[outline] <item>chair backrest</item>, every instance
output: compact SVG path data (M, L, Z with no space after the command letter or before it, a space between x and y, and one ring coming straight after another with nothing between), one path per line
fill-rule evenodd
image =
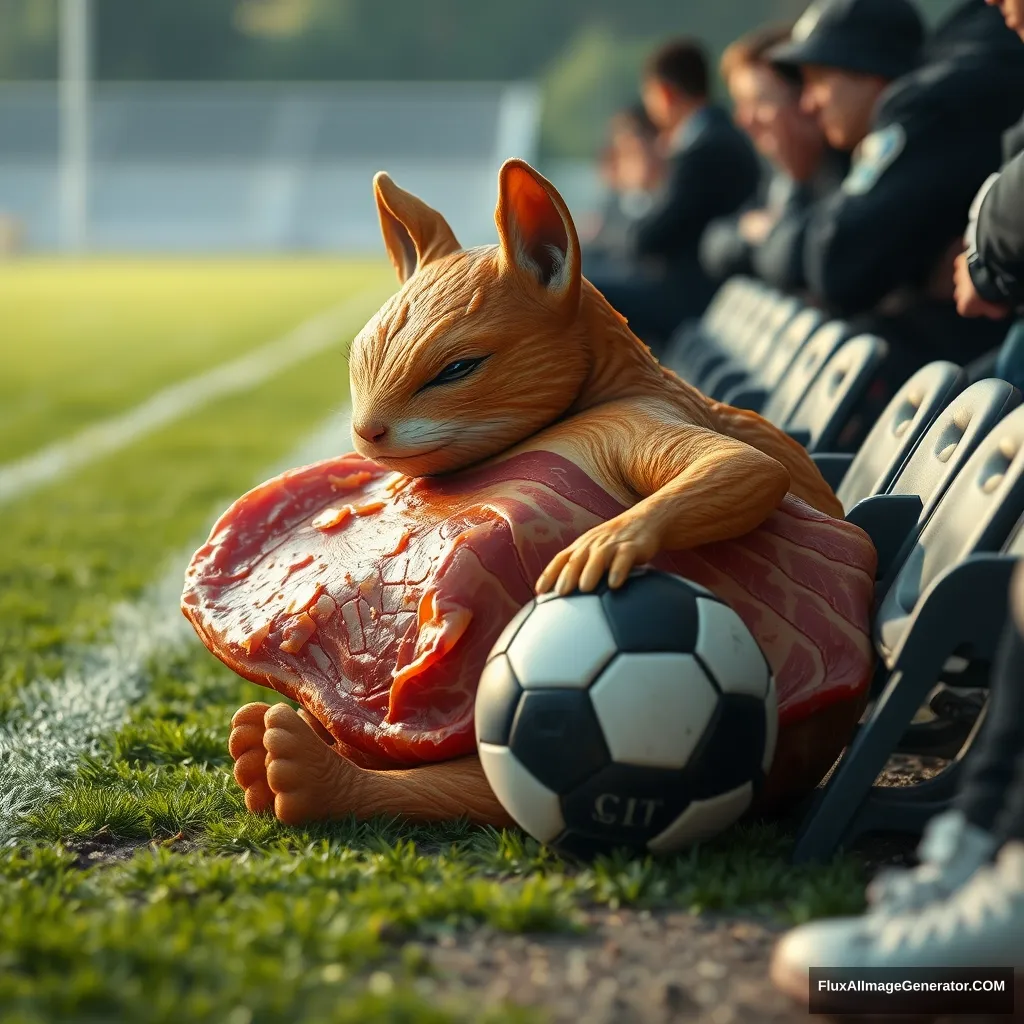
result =
M768 390L774 389L781 381L803 347L816 332L823 326L824 315L818 310L809 307L798 312L778 334L773 341L770 351L766 352L757 371L757 384Z
M951 362L933 362L920 369L900 389L887 405L860 446L836 493L846 512L864 498L885 492L925 430L961 389L964 376L962 369Z
M929 517L967 461L999 422L1021 404L1021 393L1006 381L993 378L975 383L956 396L934 419L895 476L885 493L918 495L922 502L921 523Z
M884 647L892 648L909 623L909 617L923 594L940 573L974 553L999 550L1024 511L1024 408L1017 408L994 426L952 481L920 533L882 602L876 620L876 637Z
M1003 549L1005 553L1019 558L1024 557L1024 516L1013 528Z
M747 348L743 354L745 363L753 369L760 368L774 350L780 334L804 307L797 299L779 294L756 334L750 338Z
M732 313L739 306L754 293L751 287L752 279L740 275L727 279L716 292L704 313L700 322L703 329L712 334L717 333L723 323Z
M836 442L845 425L863 397L888 351L888 345L875 335L863 334L844 342L833 354L822 368L784 426L801 440L809 452L836 450Z
M761 412L764 417L781 428L786 424L821 370L848 335L849 327L841 322L830 322L819 328L804 344L789 368L770 394Z
M767 290L763 283L750 279L742 278L737 286L736 290L730 292L720 314L716 310L716 314L708 324L708 335L718 340L741 329L743 324L755 313Z
M747 352L753 339L760 337L764 326L769 320L776 305L776 293L765 287L747 309L743 317L731 322L718 338L721 349L733 357L745 358Z

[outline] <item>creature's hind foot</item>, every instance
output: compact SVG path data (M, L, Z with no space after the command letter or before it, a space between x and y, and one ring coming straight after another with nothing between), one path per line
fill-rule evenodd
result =
M265 780L275 814L282 823L293 825L342 816L353 811L353 799L361 771L332 749L317 733L303 714L282 703L269 708L264 714L262 744L265 756Z
M273 810L274 796L267 783L266 766L266 752L264 746L264 717L270 706L259 702L245 705L236 712L231 721L231 731L229 739L229 751L235 762L234 771L235 780L245 793L245 805L250 812L257 813Z

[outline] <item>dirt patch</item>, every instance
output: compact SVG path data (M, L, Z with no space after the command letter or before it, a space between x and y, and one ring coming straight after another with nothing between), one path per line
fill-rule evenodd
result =
M782 930L778 924L750 917L694 915L679 912L609 911L593 911L586 937L510 936L481 931L459 940L449 938L427 948L427 958L434 972L417 983L425 996L453 997L486 1008L508 1003L540 1008L552 1024L808 1024L808 1011L777 991L767 978L771 951ZM937 1021L933 1024L977 1024L1005 1021L1008 1017L961 1016ZM886 1018L874 1016L869 1021L882 1024Z
M808 1012L775 989L767 978L771 952L784 927L773 920L750 915L693 915L677 911L594 910L590 912L585 936L509 936L482 930L469 936L445 938L427 948L426 955L434 974L420 982L426 992L473 1000L486 1008L506 1002L542 1008L553 1024L667 1024L678 1021L711 1024L807 1024ZM918 836L889 834L866 836L855 846L870 876L882 867L913 865ZM907 785L935 776L948 762L940 758L898 755L891 759L878 783L886 786Z
M766 983L766 964L780 927L757 919L666 912L594 910L585 936L513 937L481 931L463 940L445 939L428 951L429 960L437 975L421 984L438 986L438 991L489 1006L506 1002L543 1007L552 1022L586 1022L590 1024L657 1024L676 1021L706 1021L715 1024L760 1024L806 1020L806 1016Z
M83 869L105 864L128 860L141 850L148 848L170 848L177 852L187 852L197 845L180 834L164 840L142 839L127 840L107 835L102 832L87 840L66 843L66 849L77 857L75 867Z

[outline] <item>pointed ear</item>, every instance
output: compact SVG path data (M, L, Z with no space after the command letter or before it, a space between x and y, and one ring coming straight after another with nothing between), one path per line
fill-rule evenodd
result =
M385 172L378 172L373 179L374 190L383 237L388 255L397 272L400 283L404 282L418 270L433 261L460 250L460 246L444 217L412 194L398 187Z
M579 306L581 287L581 265L579 239L568 208L554 186L522 160L510 159L504 163L499 172L499 194L495 217L500 240L500 260L502 273L525 276L546 289L567 316L574 316Z

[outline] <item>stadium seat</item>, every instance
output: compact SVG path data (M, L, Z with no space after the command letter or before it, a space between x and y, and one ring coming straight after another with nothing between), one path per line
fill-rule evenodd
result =
M717 400L723 400L729 392L752 378L776 349L782 332L787 329L789 324L801 311L801 305L798 300L780 295L756 333L752 336L746 349L734 354L703 377L698 385L705 394Z
M754 311L754 307L766 290L763 284L751 278L736 276L725 282L716 293L701 319L684 321L674 333L667 346L664 358L665 365L679 372L678 367L685 367L687 359L691 359L701 350L716 346L720 338L739 328Z
M950 362L934 362L922 368L910 378L890 401L855 454L827 452L814 455L814 459L825 478L833 488L847 513L861 500L886 491L919 439L939 414L961 390L965 378L961 368Z
M962 757L937 778L911 787L872 787L877 777L952 656L990 663L1002 629L1009 578L1018 549L1017 538L1006 544L1024 513L1024 408L1017 408L994 426L960 470L926 522L880 606L873 626L879 677L885 680L882 693L807 814L793 854L796 862L825 859L863 833L876 830L919 831L933 814L947 806L954 780L962 767Z
M762 408L758 410L766 419L783 429L823 368L849 334L849 327L843 322L831 322L818 330L807 340L778 384L767 397Z
M803 348L819 329L823 329L823 316L820 311L808 308L797 313L774 340L770 350L759 367L743 381L723 390L721 400L727 404L760 412L768 398L779 385ZM844 324L841 329L831 325L826 325L831 331L839 330L842 336L839 340L844 340L851 333Z
M720 363L745 351L773 310L777 294L758 282L748 282L731 308L712 319L713 328L703 318L695 329L683 329L674 336L663 358L664 365L695 386Z
M848 520L865 529L873 539L878 555L878 598L884 595L924 525L963 466L995 426L1021 403L1021 392L1003 380L990 379L975 383L958 395L937 414L883 493L868 497L854 505L847 515Z
M838 450L840 438L866 393L888 351L887 343L874 335L863 334L844 342L823 367L785 424L786 431L810 452Z
M742 311L743 304L750 302L759 292L758 283L753 279L737 275L723 283L716 293L700 321L703 328L709 336L718 336L726 329L731 317Z

